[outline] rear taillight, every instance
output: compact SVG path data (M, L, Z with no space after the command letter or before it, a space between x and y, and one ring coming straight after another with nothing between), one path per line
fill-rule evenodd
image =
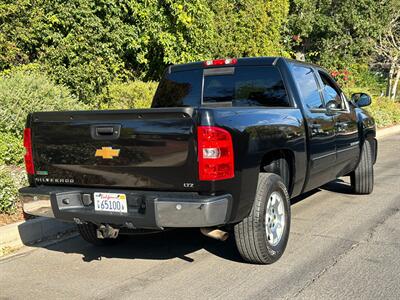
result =
M24 133L24 145L26 152L24 157L26 170L28 174L33 175L34 175L35 171L34 170L34 165L33 161L32 148L31 129L29 128L25 128Z
M212 66L227 65L232 65L237 63L237 59L235 58L228 58L226 59L209 60L203 62L204 66L208 67Z
M234 176L234 157L232 141L230 133L222 128L209 126L199 126L197 131L198 137L198 151L199 173L199 179L203 181L219 180L233 178Z

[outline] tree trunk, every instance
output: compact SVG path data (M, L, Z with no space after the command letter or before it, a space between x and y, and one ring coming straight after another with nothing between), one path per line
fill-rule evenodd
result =
M394 101L395 101L397 92L397 88L400 80L400 65L397 70L396 78L395 78L392 89L391 99Z
M395 64L396 63L392 63L390 66L388 77L387 87L386 91L386 95L385 96L389 97L391 96L392 86L392 79L394 74Z

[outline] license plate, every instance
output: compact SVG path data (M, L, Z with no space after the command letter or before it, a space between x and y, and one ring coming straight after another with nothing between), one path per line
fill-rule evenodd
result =
M94 193L94 200L95 210L98 211L119 212L127 213L127 201L126 196L125 194L111 193L101 193L98 192Z

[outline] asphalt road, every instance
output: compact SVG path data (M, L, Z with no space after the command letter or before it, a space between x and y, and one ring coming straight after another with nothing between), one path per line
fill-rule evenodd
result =
M80 237L74 237L46 247L29 248L11 257L0 260L0 299L69 299L73 298L110 299L258 299L283 298L323 299L327 298L400 299L400 134L380 141L379 156L375 168L375 190L371 196L351 196L346 178L333 182L314 192L293 201L292 208L292 228L288 247L281 260L272 265L264 266L242 263L231 239L224 243L203 237L196 230L181 230L155 235L129 238L118 247L110 248L96 248L83 241Z

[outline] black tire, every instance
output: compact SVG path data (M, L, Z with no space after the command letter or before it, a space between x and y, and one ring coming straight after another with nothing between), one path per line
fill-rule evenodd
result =
M355 170L350 174L351 184L352 189L355 194L368 194L372 193L374 184L373 159L371 145L369 141L365 141L364 145L362 149L360 162Z
M79 224L77 225L79 233L84 240L96 246L102 246L111 245L115 244L118 240L118 236L116 239L107 238L105 239L101 239L97 237L97 227L95 224L91 223L86 223L84 224Z
M278 260L282 255L286 247L288 240L290 228L290 199L285 185L280 176L270 173L259 173L258 184L256 195L250 215L244 219L239 223L235 225L234 230L235 239L238 250L244 260L251 263L266 264L270 264ZM272 245L268 240L267 236L265 219L266 215L267 203L273 192L277 192L281 197L283 201L285 223L282 235L279 241L276 245Z

